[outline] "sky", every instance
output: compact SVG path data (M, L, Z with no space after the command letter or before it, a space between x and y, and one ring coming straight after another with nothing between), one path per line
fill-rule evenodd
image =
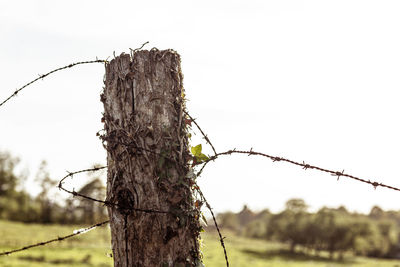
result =
M279 0L179 1L29 1L0 1L0 101L4 99L25 83L51 70L74 62L108 58L141 46L146 41L150 42L145 48L174 49L181 55L188 110L208 135L219 153L233 148L258 151L307 163L400 187L399 163L400 159L399 93L400 85L400 1L324 1ZM26 186L33 194L37 190L31 182L41 160L46 160L52 177L59 179L69 171L84 169L96 163L106 164L106 154L95 132L103 128L100 120L103 107L99 96L103 87L104 66L100 64L78 66L55 74L26 88L17 96L0 108L0 150L6 150L21 158L21 166L31 171ZM325 206L334 207L345 205L350 211L367 212L376 204L386 209L400 210L400 193L363 184L343 177L339 180L327 174L261 158L237 155L218 159L207 167L198 182L215 211L239 211L245 204L256 211L266 208L276 212L284 208L284 203L291 198L303 198L313 211ZM68 186L73 187L83 183L86 176L77 176ZM206 144L198 134L193 139L193 144Z

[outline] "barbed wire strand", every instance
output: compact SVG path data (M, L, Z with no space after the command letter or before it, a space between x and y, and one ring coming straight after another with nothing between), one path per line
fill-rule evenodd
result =
M59 242L72 237L82 234L107 223L109 223L109 220L108 220L93 225L89 227L75 231L71 234L64 236L59 237L46 241L41 242L16 249L7 251L0 253L0 256L4 256L12 254L18 252L30 249L35 247L42 246L55 242Z
M226 266L229 267L229 262L226 248L224 242L224 236L223 238L219 227L214 213L212 209L212 208L202 192L200 188L196 182L195 187L196 191L200 194L201 199L203 200L206 205L212 216L213 221L216 228L217 232L219 236L219 240L221 245L222 246L225 258Z
M31 81L19 88L15 90L13 94L10 95L10 96L0 103L0 107L10 100L12 98L16 96L20 91L39 80L44 78L56 72L79 65L85 64L98 63L108 63L108 61L107 60L103 60L97 59L95 60L89 61L85 61L73 63L53 70L45 74L41 75L39 75L39 77Z
M193 118L187 111L183 110L183 111L196 126L199 131L200 131L203 136L203 137L210 146L212 149L214 153L215 156L217 153L215 148L208 137L204 132L196 121L197 120Z
M68 174L61 179L58 185L58 188L74 196L77 196L85 199L104 204L106 206L111 206L120 207L126 209L126 207L122 207L116 203L111 202L106 200L100 200L80 193L75 191L76 190L70 190L63 187L65 180L66 179L70 177L71 177L72 179L73 175L86 172L92 172L107 168L107 166L100 166L102 167L97 167L89 169L82 170L74 172L68 172ZM146 209L130 207L131 210L136 211L147 213L161 213L165 214L167 213L171 213L170 211L166 211L151 209Z
M205 197L196 181L194 187L194 188L199 194L201 198L205 203L207 208L210 212L215 226L218 234L220 243L224 253L225 258L226 266L229 267L229 262L227 252L224 241L224 237L223 237L215 216L211 206ZM214 147L208 137L204 132L197 122L194 120L186 110L183 111L196 126L203 136L203 137L210 146L214 152L214 156L217 156L217 153ZM198 179L203 171L207 164L213 160L211 159L207 161L205 161L202 165L202 166L195 176L197 180Z
M255 155L266 157L270 159L274 162L281 162L279 161L285 162L301 167L306 170L309 169L314 169L323 172L331 174L333 176L337 177L337 181L341 177L346 177L364 183L372 185L375 189L378 187L382 187L400 192L400 188L388 185L378 182L365 179L352 175L344 173L344 170L340 171L335 171L309 164L308 164L303 161L302 163L296 161L281 157L273 156L265 153L253 151L251 148L249 151L238 150L234 149L230 150L224 152L218 153L214 156L211 156L208 161L214 160L221 156L235 154L247 154L248 156Z
M205 197L197 183L195 183L195 189L199 194L201 198L206 204L207 209L209 210L212 216L212 218L218 234L220 243L223 250L227 267L229 267L229 262L227 254L227 251L225 246L224 239L222 236L221 231L219 227L215 216L211 206ZM201 168L196 174L196 179L200 176L204 169L211 160L204 162ZM217 158L216 156L215 160Z

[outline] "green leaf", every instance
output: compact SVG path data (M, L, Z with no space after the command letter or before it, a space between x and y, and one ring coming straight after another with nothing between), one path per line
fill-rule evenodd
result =
M206 154L201 153L202 149L202 145L200 144L194 147L191 147L191 151L193 155L196 159L197 163L201 163L210 159L209 158Z
M201 154L202 149L202 145L200 144L194 147L191 147L191 151L194 156L197 157L201 155L202 153Z
M209 160L209 157L204 154L201 153L199 156L196 156L197 161L201 162Z

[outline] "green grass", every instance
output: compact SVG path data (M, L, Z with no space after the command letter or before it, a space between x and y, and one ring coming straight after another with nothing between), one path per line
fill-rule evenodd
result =
M330 260L327 253L323 253L319 256L311 255L301 252L297 252L293 254L288 251L288 247L283 244L239 237L233 235L229 233L224 233L226 237L224 241L228 254L230 266L235 267L304 267L308 266L315 267L342 267L346 266L361 267L400 267L400 260L391 260L373 259L346 255L343 261L334 260ZM204 264L208 267L225 266L225 261L223 251L217 237L217 233L207 233L203 235L204 238L202 250L204 254L203 258Z
M76 237L49 245L31 249L6 256L0 257L0 266L8 267L27 266L37 267L42 266L55 266L59 267L76 266L109 267L113 266L112 259L107 255L111 254L109 228L105 226ZM320 256L311 256L301 253L291 254L287 252L287 247L282 244L238 237L224 231L226 245L231 267L301 267L305 266L318 267L354 266L379 267L400 267L400 261L392 260L380 260L348 256L342 261L330 261L325 253ZM82 228L85 226L71 226L26 224L4 221L0 221L0 251L16 248L61 236L70 234L73 230ZM224 256L216 233L210 232L203 235L203 242L202 251L204 255L204 262L207 267L214 267L225 266Z
M106 267L113 266L112 259L108 256L111 252L110 245L110 236L108 226L103 226L84 234L62 241L16 253L8 256L4 256L0 257L0 266L8 267L27 266L37 267L42 266L56 266L61 267L74 266L78 267L83 266ZM70 234L75 230L83 228L86 226L38 225L40 224L25 224L13 222L0 221L0 251L4 251L43 241Z

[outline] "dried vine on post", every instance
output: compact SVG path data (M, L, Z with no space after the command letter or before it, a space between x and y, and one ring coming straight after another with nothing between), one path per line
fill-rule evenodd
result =
M187 130L184 121L184 106L182 77L179 54L171 50L160 51L156 49L148 51L135 51L132 55L122 54L106 65L105 88L100 100L104 103L104 120L105 133L101 137L108 153L107 160L108 165L107 186L107 202L115 204L108 206L110 221L114 259L114 266L198 266L200 262L198 242L200 229L199 217L200 211L196 208L192 190L193 181L188 176L190 168L189 162L192 158L189 152ZM143 212L139 210L152 210L164 212Z

